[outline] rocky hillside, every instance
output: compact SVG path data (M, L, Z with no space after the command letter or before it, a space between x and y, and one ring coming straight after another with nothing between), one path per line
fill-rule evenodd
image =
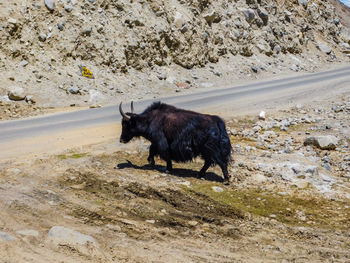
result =
M350 13L350 7L347 6L341 2L337 0L330 0L330 2L334 5L335 9L335 13L339 16L341 22L345 27L344 29L349 31L350 29L350 19L349 21Z
M60 0L18 1L10 0L0 3L0 63L1 71L6 73L1 75L0 98L6 101L8 90L15 86L19 87L20 99L30 95L29 103L36 102L44 106L88 105L94 104L115 103L123 99L153 97L197 87L212 87L210 81L225 80L228 84L234 79L265 73L275 73L288 71L311 70L326 62L340 62L349 61L350 45L350 37L345 31L332 3L322 0L275 0L271 1L263 0L216 1L208 0L179 1L149 0L130 1L92 0ZM94 75L94 79L81 76L80 66L86 66Z

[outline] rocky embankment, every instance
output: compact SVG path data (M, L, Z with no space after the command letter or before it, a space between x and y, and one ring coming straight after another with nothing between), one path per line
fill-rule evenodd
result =
M350 112L350 97L345 97L340 101L331 103L326 106L316 103L311 106L303 106L299 105L283 112L273 118L269 118L250 124L251 120L246 120L246 128L237 129L233 128L229 131L233 136L233 141L236 152L236 162L232 172L238 171L238 178L249 178L260 183L275 185L280 183L290 189L291 184L300 189L314 188L329 197L350 198L349 189L342 184L348 184L350 176L350 167L349 142L350 127L347 119ZM348 189L345 194L342 189Z
M224 1L197 0L193 1L109 1L43 0L31 2L10 0L0 3L0 40L1 73L0 100L14 100L10 94L14 90L23 89L23 99L43 107L83 106L112 103L124 100L157 97L177 92L191 92L194 88L211 87L232 83L234 79L255 78L265 74L294 71L312 71L328 63L349 61L350 43L350 36L330 2L321 0L277 1L254 0ZM80 66L86 66L92 73L94 78L84 77Z

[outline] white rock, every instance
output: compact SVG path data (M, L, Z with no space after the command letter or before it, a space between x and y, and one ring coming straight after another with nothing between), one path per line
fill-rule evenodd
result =
M89 90L89 96L90 94L89 102L92 103L97 103L104 99L105 98L102 94L102 93L96 90L92 89L93 90Z
M187 223L191 226L195 226L198 225L198 222L193 220L192 220Z
M307 188L310 184L308 181L304 180L301 180L296 182L293 184L297 187L301 189L303 189Z
M38 231L29 229L23 229L25 230L20 230L16 232L19 234L25 236L30 236L37 237L39 235Z
M24 67L28 65L30 63L26 60L22 60L19 64L19 66Z
M55 1L53 0L44 0L45 6L51 11L53 11L55 8Z
M5 232L0 231L0 243L3 242L7 242L16 240L18 239L9 234Z
M254 175L253 173L252 178L255 182L260 183L265 182L267 180L265 176L263 174L259 173L255 174Z
M338 140L335 136L331 135L327 135L329 136L315 136L309 137L305 139L304 144L305 146L310 145L312 145L324 150L334 150L338 144Z
M319 50L327 54L330 54L332 51L332 49L325 44L321 43L317 43L319 44L317 46Z
M13 18L9 18L8 21L8 23L16 25L14 24L17 24L17 20Z
M83 234L77 231L60 226L54 226L49 230L47 238L47 243L52 246L56 248L60 248L62 246L66 246L71 248L79 252L84 255L90 256L99 254L98 251L99 246L96 240L92 237L88 235Z
M114 231L121 231L122 230L120 226L118 225L111 224L107 224L106 227Z
M184 182L180 182L178 183L187 187L191 187L191 182L189 181L182 181Z
M223 188L215 186L212 186L212 190L215 192L222 192L225 190Z
M71 12L73 8L71 5L65 5L64 7L67 12Z
M26 96L22 87L17 86L13 86L9 88L8 92L8 96L10 100L18 101L23 100L24 100Z
M181 13L177 12L176 12L174 16L174 23L175 25L178 29L181 28L184 22L183 15Z
M259 119L264 120L266 119L266 112L265 111L261 111L259 114Z

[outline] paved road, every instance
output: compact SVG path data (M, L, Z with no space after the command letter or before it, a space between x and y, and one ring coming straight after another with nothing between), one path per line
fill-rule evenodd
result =
M262 105L263 102L270 103L276 103L298 98L317 97L322 93L327 96L328 93L344 90L344 84L349 91L350 89L350 66L322 72L310 74L306 74L274 80L267 80L259 82L222 89L210 90L184 95L162 98L161 101L175 105L179 107L196 110L203 109L207 112L212 108L212 112L234 111L233 115L250 108L254 108L253 105ZM65 131L73 129L78 129L119 122L120 118L117 105L93 109L89 109L72 112L49 115L43 117L12 121L8 121L0 122L0 143L7 143L19 139L27 138ZM154 100L144 100L135 103L135 111L140 112ZM129 111L129 104L124 104L125 111Z

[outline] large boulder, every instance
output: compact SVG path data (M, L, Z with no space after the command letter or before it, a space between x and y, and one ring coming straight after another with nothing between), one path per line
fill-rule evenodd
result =
M327 45L322 43L318 43L317 47L318 47L319 50L327 54L330 54L332 51L332 49L328 46Z
M335 136L329 135L327 136L317 136L307 137L304 142L304 146L311 145L315 146L323 150L334 150L338 144L338 140Z
M23 88L18 86L13 86L8 89L8 98L11 100L17 101L24 100L26 96Z

